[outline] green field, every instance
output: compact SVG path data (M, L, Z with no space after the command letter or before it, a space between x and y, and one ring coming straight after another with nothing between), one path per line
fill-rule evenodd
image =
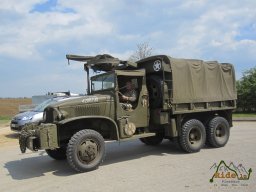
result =
M255 117L256 119L256 113L233 113L233 117Z
M0 116L0 125L7 124L10 122L11 118L12 117L4 116Z

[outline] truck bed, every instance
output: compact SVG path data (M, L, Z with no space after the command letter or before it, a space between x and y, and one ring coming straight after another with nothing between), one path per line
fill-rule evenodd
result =
M205 61L193 59L178 59L163 55L158 55L139 61L138 65L146 69L147 76L154 75L160 76L163 80L163 109L172 109L174 114L183 113L218 110L236 109L236 101L237 97L236 88L235 73L233 65L228 63L219 63L216 61ZM153 70L154 61L161 61L161 70L157 71Z

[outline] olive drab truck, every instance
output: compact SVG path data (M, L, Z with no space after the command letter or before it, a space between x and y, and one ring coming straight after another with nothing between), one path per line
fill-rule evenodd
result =
M47 107L44 112L43 121L38 124L27 125L21 130L19 141L22 154L27 148L33 151L44 150L52 158L58 160L66 159L71 167L78 172L90 171L96 169L102 162L105 156L105 141L124 141L138 139L146 145L159 145L164 138L177 142L182 150L189 153L199 152L205 144L214 148L223 147L228 142L232 123L232 112L236 107L236 97L235 74L233 65L226 63L221 64L215 61L206 62L201 60L185 59L177 59L164 55L151 56L136 62L123 61L106 54L105 55L89 56L66 55L66 59L83 63L87 76L87 83L88 95L56 103ZM127 80L131 82L137 93L136 101L128 108L122 108L120 97L124 93ZM91 70L101 72L90 78Z

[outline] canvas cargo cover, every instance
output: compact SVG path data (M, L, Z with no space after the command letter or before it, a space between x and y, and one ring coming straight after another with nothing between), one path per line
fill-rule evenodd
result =
M234 70L233 65L229 64L220 64L214 61L212 62L205 62L201 60L179 59L175 59L169 57L171 65L173 78L173 103L188 103L205 102L220 101L229 100L233 100L237 99L236 87L235 82L235 74Z

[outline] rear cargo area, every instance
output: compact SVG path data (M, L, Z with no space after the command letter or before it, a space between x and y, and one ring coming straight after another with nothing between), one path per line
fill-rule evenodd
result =
M234 69L232 64L221 64L215 61L207 62L200 60L182 59L178 59L170 58L171 68L172 68L173 88L173 104L186 103L208 102L221 101L236 100L237 98L235 80L235 74Z

